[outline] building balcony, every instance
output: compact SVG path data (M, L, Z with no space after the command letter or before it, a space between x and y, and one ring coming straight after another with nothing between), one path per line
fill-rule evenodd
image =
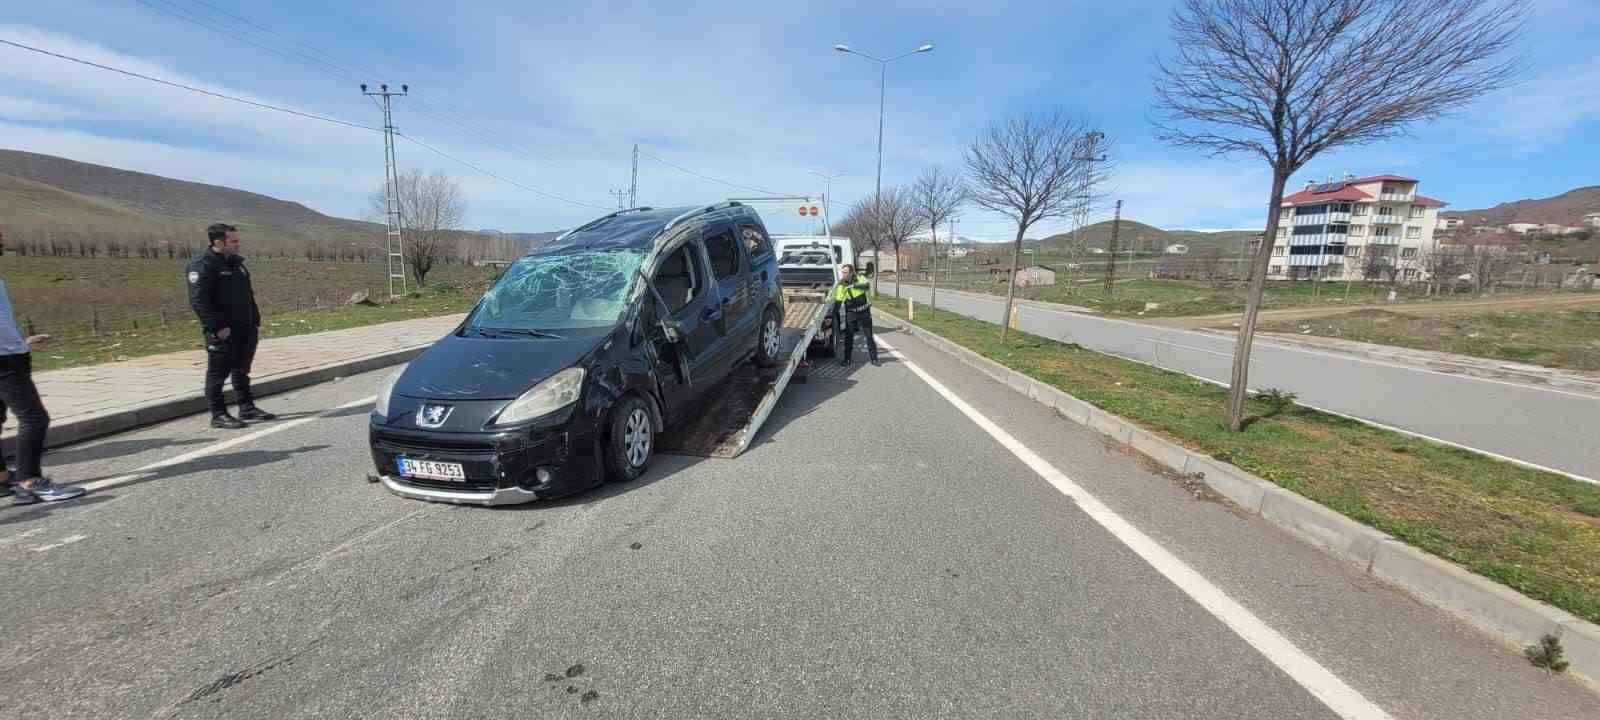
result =
M1398 235L1380 236L1375 236L1367 237L1366 242L1367 245L1398 245L1401 239Z
M1344 233L1317 233L1319 234L1290 235L1288 246L1308 246L1343 245L1347 243L1348 235Z
M1383 225L1396 225L1403 224L1406 218L1398 214L1375 214L1370 216L1372 224Z
M1352 217L1352 212L1339 212L1335 211L1328 214L1329 222L1336 223L1349 223Z
M1380 201L1391 202L1413 202L1415 199L1415 192L1407 193L1380 193L1379 197Z
M1329 214L1325 213L1320 213L1313 215L1297 215L1293 220L1293 225L1297 227L1312 226L1320 226L1328 224L1329 218Z

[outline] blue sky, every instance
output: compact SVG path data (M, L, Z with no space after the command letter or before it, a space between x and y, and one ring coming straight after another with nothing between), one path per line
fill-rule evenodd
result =
M837 41L883 57L934 42L936 49L889 66L883 183L906 183L928 164L958 167L963 146L991 120L1029 110L1058 110L1104 129L1114 140L1112 195L1125 201L1124 216L1168 228L1261 227L1268 177L1259 159L1216 160L1156 142L1149 123L1154 58L1167 51L1169 1L991 3L903 2L801 4L468 2L441 12L439 3L200 0L76 0L68 3L13 3L0 21L0 37L194 85L361 123L379 124L379 111L355 86L358 79L412 84L415 96L397 101L397 125L437 147L525 185L601 207L615 204L608 190L627 187L631 145L705 175L782 193L820 193L823 182L808 170L846 174L833 181L834 208L870 194L876 168L878 65L830 50ZM368 194L382 182L382 142L372 133L262 111L0 46L0 146L253 190L345 217L365 217ZM1441 122L1412 128L1411 137L1332 153L1313 162L1296 182L1330 175L1396 173L1420 178L1421 191L1465 210L1600 182L1600 1L1535 0L1522 52L1526 68L1521 84ZM463 183L468 199L467 227L533 232L570 226L598 213L513 187L401 142L401 166L445 171ZM640 204L695 204L750 193L693 177L646 158L640 169ZM958 228L963 235L1006 237L1005 221L970 210ZM184 13L295 57L312 56L355 74L278 55L179 18ZM1059 221L1029 235L1067 228Z

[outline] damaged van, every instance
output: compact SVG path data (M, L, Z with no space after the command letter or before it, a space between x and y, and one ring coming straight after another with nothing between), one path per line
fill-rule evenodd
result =
M585 491L609 480L633 480L645 471L655 451L655 436L690 416L701 399L744 362L767 366L777 363L784 306L775 254L761 217L748 206L730 202L695 208L639 209L614 212L569 232L509 265L457 328L387 379L369 419L369 440L377 479L392 493L423 500L490 505L516 503Z

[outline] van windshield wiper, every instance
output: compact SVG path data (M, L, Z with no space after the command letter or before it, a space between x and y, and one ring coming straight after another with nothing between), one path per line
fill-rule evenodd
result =
M491 334L510 335L517 335L545 339L566 339L563 336L539 330L519 328L476 328Z

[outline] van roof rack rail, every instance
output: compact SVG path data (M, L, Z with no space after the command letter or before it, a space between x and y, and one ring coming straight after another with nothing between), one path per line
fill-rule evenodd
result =
M665 225L662 231L664 232L672 228L681 222L691 217L702 214L735 207L740 207L745 204L734 200L730 200L725 202L715 203L702 207L696 208L686 212L674 218Z
M648 206L622 209L607 214L576 227L563 233L554 240L558 241L575 232L589 228L601 222L629 213L650 211L655 208Z

